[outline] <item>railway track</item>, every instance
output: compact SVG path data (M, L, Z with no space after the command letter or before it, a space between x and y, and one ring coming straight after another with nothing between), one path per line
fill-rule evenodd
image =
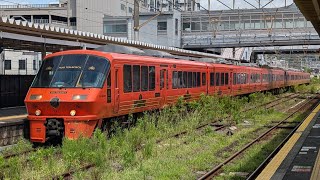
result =
M269 102L259 105L255 107L248 108L242 111L242 112L256 109L256 108L265 106L268 109L272 108L280 104L288 101L292 99L293 98L300 96L296 94L291 94L286 96L285 96ZM77 172L90 170L90 169L95 167L97 165L93 164L86 164L79 168L64 172L65 173L55 176L49 178L54 179L72 179L73 174L77 173ZM222 124L217 124L218 120L216 120L209 123L204 124L197 127L196 126L196 130L202 129L203 128L207 126L211 126L216 128L212 131L220 131L228 127ZM158 144L167 139L172 138L177 138L183 135L188 133L188 131L184 131L173 135L169 137L164 139L160 139L155 142ZM141 149L137 149L138 152ZM229 117L228 115L226 118Z
M318 97L316 96L301 104L297 109L296 109L292 112L284 119L283 120L278 122L273 126L266 131L258 137L249 143L247 144L241 149L232 155L224 161L218 165L216 166L201 177L200 176L199 180L211 179L214 177L222 170L223 166L224 166L229 163L236 158L243 154L247 149L251 147L262 139L268 135L276 129L277 129L289 119L294 115L299 112L301 111L301 109L305 108L305 106L313 101ZM293 130L292 132L301 124L299 123ZM288 137L280 144L284 144L286 139L290 138ZM267 158L272 158L272 155L269 155L271 156ZM293 134L291 133L288 135L290 136ZM313 108L315 103L313 104L312 105ZM255 170L258 172L259 170L260 169ZM280 148L279 146L277 149ZM254 176L255 175L251 176L254 177Z
M268 109L276 106L282 103L284 103L295 98L299 96L300 95L294 94L291 94L278 98L274 100L257 106L244 109L242 112L247 111L253 110L259 107L266 107L266 109ZM86 171L90 169L95 167L95 164L86 164L84 165L78 169L73 169L57 176L51 177L48 179L61 179L59 178L67 179L71 179L74 173L81 171ZM227 126L222 124L216 123L219 121L217 120L199 126L195 129L199 130L207 126L211 126L214 127L213 131L219 131L223 130L228 127ZM4 156L5 159L7 159L18 156L36 151L38 149L32 149L19 153L9 154ZM187 131L183 131L183 132L178 133L164 139L160 139L156 141L157 143L158 144L165 140L173 137L178 138L183 135L188 133ZM227 118L231 116L228 116L224 118ZM139 149L136 150L139 151Z
M264 107L267 109L269 109L274 107L285 102L292 100L292 98L295 98L299 96L298 94L291 94L284 97L281 97L273 101L268 102L254 107L247 108L241 111L242 112L250 111L255 109L258 108L266 106ZM199 130L204 128L208 126L221 126L218 128L224 128L227 126L223 125L217 124L220 120L214 120L210 122L202 124L196 127L195 130ZM188 133L188 131L184 131L177 133L168 137L164 139L159 139L155 142L159 143L167 139L172 138L177 138ZM230 118L230 115L227 116L222 119L224 119Z

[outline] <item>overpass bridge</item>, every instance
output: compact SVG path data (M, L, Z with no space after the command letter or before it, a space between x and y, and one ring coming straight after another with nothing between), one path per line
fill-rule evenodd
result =
M320 38L316 31L310 22L305 19L303 15L296 6L293 4L287 7L275 8L247 9L235 10L212 11L186 12L182 14L182 48L197 50L202 50L210 48L258 47L261 46L277 46L300 45L316 45L320 44Z

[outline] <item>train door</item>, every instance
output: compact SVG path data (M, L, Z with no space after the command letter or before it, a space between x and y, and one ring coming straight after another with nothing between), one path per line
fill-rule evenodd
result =
M235 94L233 88L235 84L235 79L233 73L234 75L233 70L232 68L230 71L229 81L230 95L234 95Z
M162 99L161 103L161 107L165 106L167 101L167 91L166 91L168 87L168 72L166 68L161 67L160 70L160 92Z
M115 89L114 92L114 113L118 113L119 109L119 103L120 99L119 101L120 96L119 83L119 77L120 67L115 66L117 67L115 67L114 84Z
M224 95L229 95L230 93L230 82L229 84L230 78L230 73L227 68L226 68L224 72L224 73L221 74L221 80L222 90Z

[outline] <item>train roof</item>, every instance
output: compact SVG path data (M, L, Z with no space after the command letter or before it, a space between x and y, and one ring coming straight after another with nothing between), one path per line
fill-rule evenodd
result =
M159 61L159 63L168 63L172 64L189 65L207 66L216 67L226 67L235 69L244 68L254 70L265 70L280 71L284 71L296 73L304 73L306 72L280 69L271 69L263 68L248 66L228 64L219 64L208 62L196 61L192 61L187 59L184 59L186 57L179 57L183 59L176 59L177 57L171 58L173 57L161 57L161 55L164 56L168 54L159 54L160 57L150 56L146 56L144 52L142 56L140 52L138 52L134 54L126 54L110 52L106 52L98 50L67 50L69 51L65 51L57 52L53 54L47 55L45 59L56 55L75 54L80 54L78 53L96 55L107 56L105 55L110 56L114 59L123 60L135 60L140 61L142 60L152 62ZM135 48L131 50L135 51Z
M129 60L144 61L153 62L157 61L160 63L166 63L175 64L188 65L192 64L193 65L205 66L209 65L206 63L195 61L193 61L181 59L163 58L150 56L143 56L133 55L114 53L107 53L110 54L114 59L121 60Z

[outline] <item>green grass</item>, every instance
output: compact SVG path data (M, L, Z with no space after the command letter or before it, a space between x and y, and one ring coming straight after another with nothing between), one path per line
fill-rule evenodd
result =
M130 129L118 130L110 139L106 139L106 135L99 131L95 131L93 138L80 138L76 140L64 140L61 147L41 149L33 153L5 161L0 155L0 167L10 166L1 170L5 178L12 179L46 179L70 170L75 170L84 165L94 163L96 167L84 172L75 173L75 179L171 179L193 179L199 176L199 171L206 171L221 162L260 134L265 130L264 125L268 125L271 121L283 119L286 115L274 109L267 110L262 107L250 111L242 112L243 110L275 99L274 95L257 93L244 98L232 97L214 97L202 96L198 102L184 103L181 98L176 106L167 108L157 113L145 113L143 117L139 118L136 125ZM226 132L215 132L211 127L207 127L200 131L196 131L195 127L216 120L224 120L219 123L238 126L233 136L228 136ZM187 130L188 133L179 138L168 138L175 134ZM155 142L160 139L164 139L160 144ZM228 114L231 118L225 118Z

